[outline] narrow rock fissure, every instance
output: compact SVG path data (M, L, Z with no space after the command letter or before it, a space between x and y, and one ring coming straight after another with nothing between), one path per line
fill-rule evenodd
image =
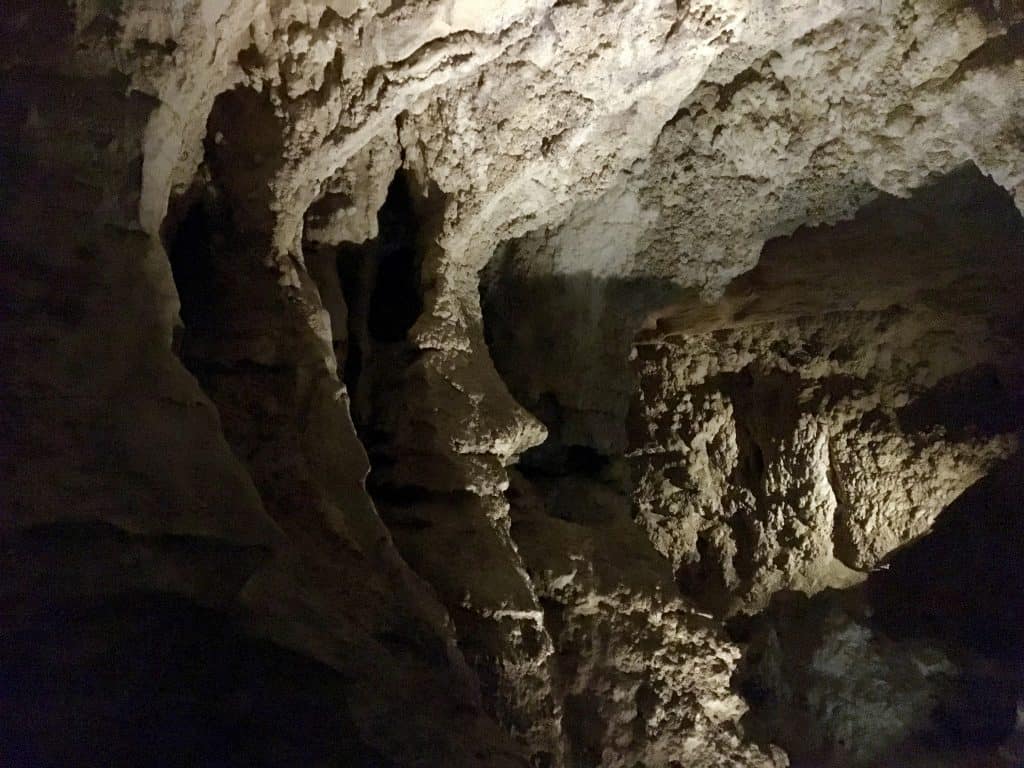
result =
M472 459L448 455L431 421L428 356L415 347L408 334L423 310L422 264L442 198L436 187L420 195L405 172L399 170L377 215L377 237L360 245L310 246L321 276L327 263L337 274L319 278L318 282L339 280L343 300L333 304L344 313L340 321L334 317L336 355L347 386L357 431L371 461L366 486L403 559L435 590L457 629L458 646L477 675L485 709L516 735L550 727L546 722L532 723L514 709L504 654L511 650L530 659L541 655L540 630L528 611L507 610L508 601L528 602L529 592L511 562L504 573L496 566L510 558L506 545L490 517L487 498L466 488L471 479ZM480 591L483 610L472 603L475 591ZM541 766L544 760L542 748L533 754Z
M383 204L377 214L377 236L361 244L343 243L337 246L306 244L316 266L312 271L322 295L339 294L333 302L325 302L331 317L338 372L349 393L353 421L372 465L366 484L374 497L406 505L430 499L433 491L390 479L389 470L400 460L393 450L394 417L406 404L396 399L403 390L402 378L418 355L407 334L422 312L422 227L406 172L399 170L390 184Z

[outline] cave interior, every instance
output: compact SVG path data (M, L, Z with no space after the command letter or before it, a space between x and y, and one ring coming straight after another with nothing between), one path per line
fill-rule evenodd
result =
M183 1L171 9L138 0L13 0L0 19L0 342L6 354L0 378L0 763L18 768L231 766L417 768L1023 768L1024 745L1024 7L1017 2L879 3L413 0L392 3Z

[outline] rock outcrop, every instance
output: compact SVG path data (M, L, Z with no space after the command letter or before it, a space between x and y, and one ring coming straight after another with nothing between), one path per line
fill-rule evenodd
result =
M721 610L760 610L778 589L816 590L854 585L898 548L928 532L940 511L1015 449L1018 424L1010 404L1023 368L1015 317L1024 233L1013 205L973 171L963 171L905 201L883 200L867 208L852 223L806 231L769 245L759 266L733 283L716 306L684 306L638 344L638 441L632 452L638 473L637 519L695 592Z

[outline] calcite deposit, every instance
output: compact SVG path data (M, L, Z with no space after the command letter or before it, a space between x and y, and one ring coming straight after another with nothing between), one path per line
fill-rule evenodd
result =
M1024 758L1024 544L1019 443L1024 424L1024 7L1016 0L571 0L8 0L0 13L0 329L0 721L0 764L18 766L718 767L1019 766Z

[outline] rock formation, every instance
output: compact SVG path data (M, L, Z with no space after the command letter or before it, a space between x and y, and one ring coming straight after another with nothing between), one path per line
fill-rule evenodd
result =
M1019 441L1024 425L1024 7L1015 1L594 0L8 0L0 16L0 246L3 253L0 566L0 763L16 766L650 766L1019 766L1024 760L1024 539Z

